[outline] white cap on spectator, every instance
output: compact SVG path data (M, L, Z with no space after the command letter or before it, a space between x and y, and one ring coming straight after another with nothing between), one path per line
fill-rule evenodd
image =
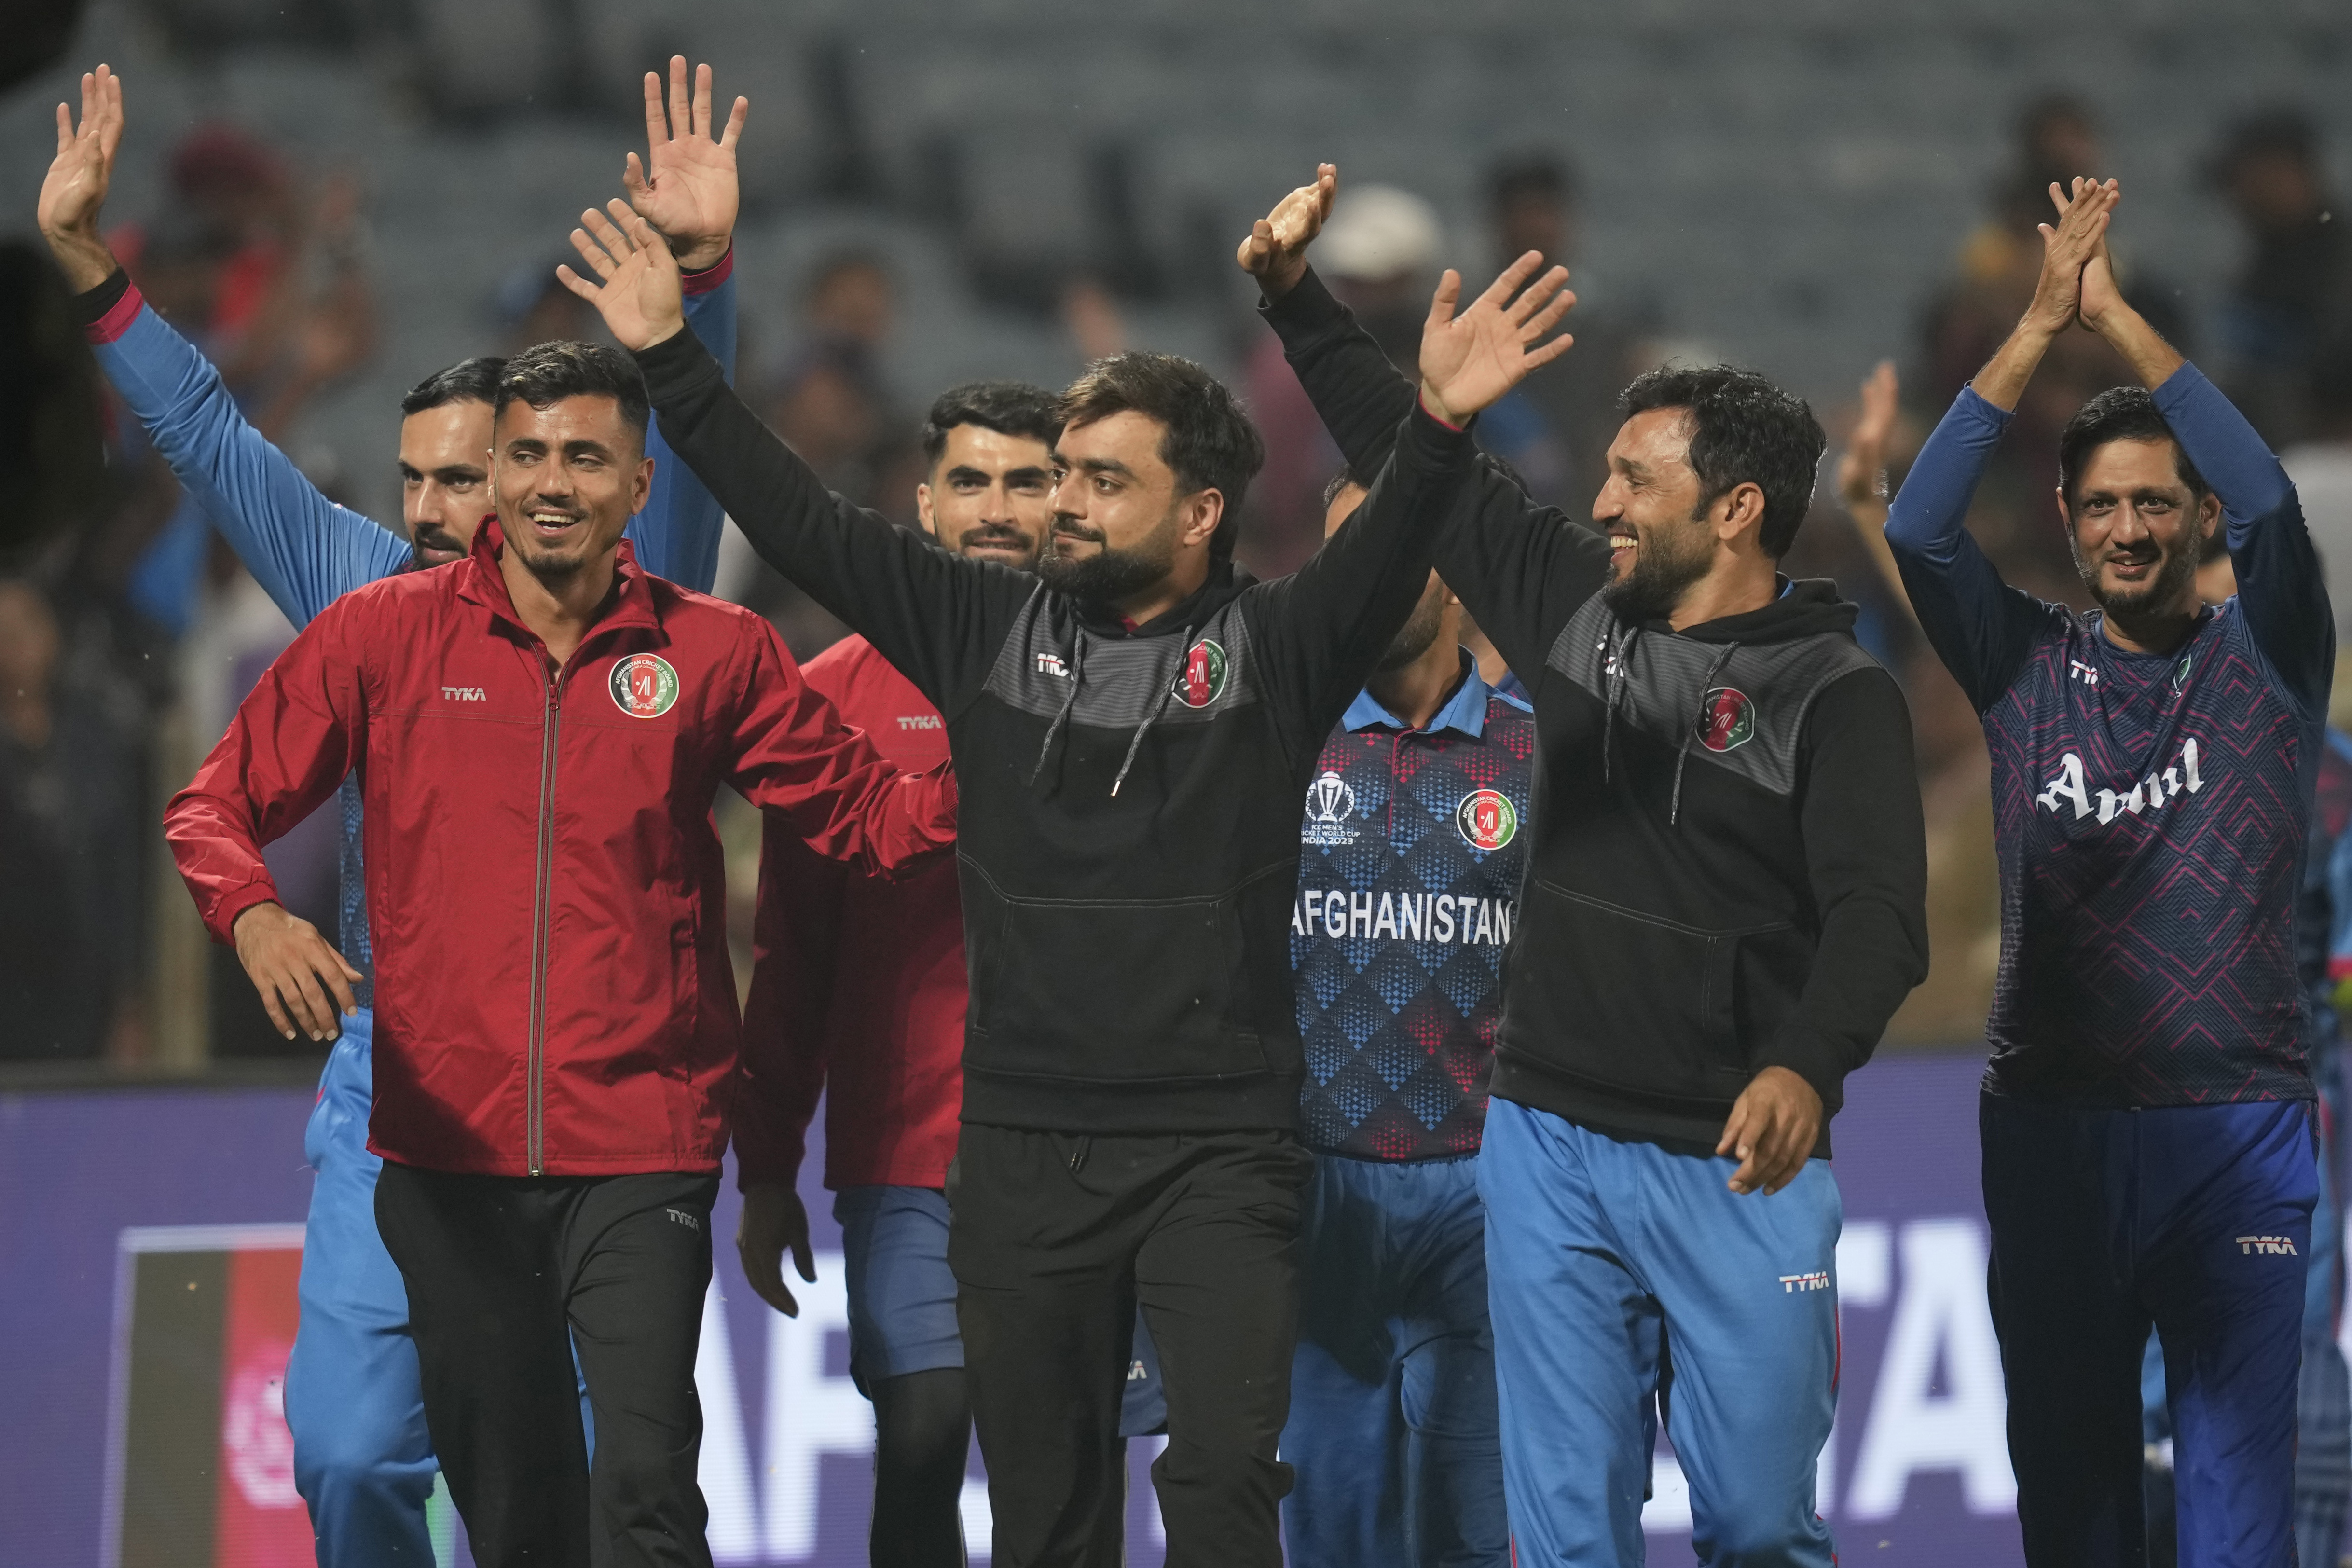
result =
M1435 270L1443 244L1443 231L1434 209L1425 199L1393 185L1370 184L1342 190L1329 219L1313 247L1311 257L1318 270L1328 276L1364 283L1379 282Z

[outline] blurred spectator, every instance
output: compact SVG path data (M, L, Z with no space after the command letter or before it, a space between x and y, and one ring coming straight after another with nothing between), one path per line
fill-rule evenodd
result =
M2298 110L2261 110L2231 125L2209 168L2211 179L2239 217L2248 242L2248 256L2221 313L2225 387L2274 450L2289 446L2305 435L2304 395L2316 342L2352 323L2352 256L2333 211L2313 123Z
M0 516L0 563L24 558L66 528L85 521L100 502L105 481L102 458L100 384L69 310L66 286L50 258L37 246L13 240L0 243L0 360L12 373L0 380L0 468L16 478L10 506Z
M54 1060L96 1058L109 1050L133 1056L146 920L142 896L142 856L154 835L142 809L142 712L136 697L115 679L105 649L68 648L65 631L47 595L26 579L0 579L0 1058Z
M2309 379L2305 438L2282 453L2282 461L2295 484L2307 526L2321 557L2335 613L2339 658L2352 652L2352 331L2341 332L2319 348ZM2339 677L2336 689L2352 698L2352 685Z
M503 352L512 353L540 343L562 341L606 341L602 322L592 307L560 283L555 269L559 262L571 263L574 258L569 254L535 260L515 268L501 279L492 303L502 328Z
M1576 344L1563 358L1534 373L1508 399L1526 403L1538 415L1542 435L1517 461L1537 497L1561 504L1570 517L1584 521L1607 474L1606 452L1622 421L1616 397L1632 380L1662 359L1654 308L1580 268L1578 256L1578 190L1574 169L1566 160L1549 153L1529 151L1499 160L1487 170L1486 191L1496 268L1531 249L1543 254L1546 265L1568 265L1578 302L1565 324Z
M1342 186L1311 257L1314 269L1339 300L1350 308L1395 364L1415 376L1421 329L1443 261L1444 237L1434 209L1423 198L1392 185ZM1266 445L1266 463L1253 484L1237 559L1263 578L1295 571L1322 543L1323 490L1342 460L1271 333L1261 331L1252 343L1244 372L1244 399ZM1465 289L1483 287L1465 268Z

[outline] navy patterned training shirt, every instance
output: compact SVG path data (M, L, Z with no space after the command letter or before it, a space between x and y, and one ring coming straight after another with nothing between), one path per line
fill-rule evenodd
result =
M2001 899L2001 947L1989 1029L1991 1091L2109 1106L2178 1106L2311 1098L2293 922L2310 822L2333 660L2333 616L2293 486L2252 427L2194 366L2183 365L2153 395L2182 450L2221 502L2240 591L2168 654L2130 653L2109 640L2098 613L2084 616L2007 587L1960 525L1979 474L2009 416L1965 389L1919 456L1886 528L1908 591L1930 639L1980 714L1990 749Z
M1289 937L1307 1076L1301 1091L1302 1139L1318 1152L1393 1163L1475 1154L1480 1143L1492 1071L1504 952L1516 921L1528 820L1534 719L1526 703L1487 687L1465 651L1464 683L1423 731L1410 730L1367 692L1360 695L1325 746L1304 804L1300 885Z

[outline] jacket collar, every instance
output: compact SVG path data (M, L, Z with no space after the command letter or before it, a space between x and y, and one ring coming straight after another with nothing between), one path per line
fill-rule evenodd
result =
M1229 562L1213 563L1207 579L1192 594L1146 623L1132 623L1107 605L1086 601L1073 601L1078 616L1089 630L1100 636L1144 637L1189 629L1208 619L1211 614L1255 581L1246 569Z
M459 595L536 639L515 608L499 564L506 544L499 518L490 516L478 528L458 589ZM637 565L631 542L625 538L618 543L616 556L616 590L605 613L588 629L591 639L629 627L643 627L659 631L663 625L661 610L650 585L655 580Z
M1450 728L1474 739L1482 738L1492 689L1483 679L1467 647L1461 650L1465 674L1455 692L1433 715L1423 733L1433 734ZM1341 725L1351 733L1377 726L1412 732L1405 721L1390 712L1367 689L1360 692L1342 717Z

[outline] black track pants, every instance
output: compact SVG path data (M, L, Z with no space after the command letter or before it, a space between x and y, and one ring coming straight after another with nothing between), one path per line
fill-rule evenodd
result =
M663 1173L582 1178L500 1178L435 1173L386 1161L375 1192L379 1230L405 1282L430 1436L480 1568L709 1568L705 1505L695 1479L702 1420L692 1375L711 1262L709 1226L718 1175ZM596 1426L593 1467L589 1464L572 1362L575 1347Z
M1116 1483L1120 1395L1139 1301L1160 1355L1171 1443L1152 1468L1172 1568L1279 1568L1278 1506L1292 1479L1276 1451L1285 1424L1297 1319L1299 1208L1312 1160L1287 1132L1088 1137L965 1125L950 1180L950 1251L971 1405L989 1476L996 1568L1103 1568L1101 1512L1124 1505Z

